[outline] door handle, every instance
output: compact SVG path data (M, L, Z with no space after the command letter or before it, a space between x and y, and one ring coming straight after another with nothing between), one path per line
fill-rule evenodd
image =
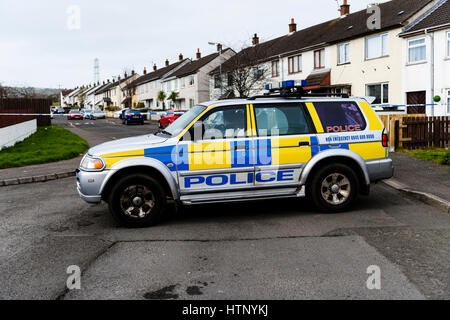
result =
M299 147L308 146L311 144L307 141L302 141L298 143Z

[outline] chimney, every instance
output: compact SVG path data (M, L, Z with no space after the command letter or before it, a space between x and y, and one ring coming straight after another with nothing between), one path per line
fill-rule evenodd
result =
M118 79L120 82L121 77L119 74Z
M165 64L166 67L170 66L169 65L169 61L170 60L166 59Z
M110 79L108 79L107 82L110 83Z
M132 70L131 75L134 75L136 73L134 72L136 71Z
M291 23L289 25L289 33L292 33L297 31L297 25L294 21L294 18L291 18Z
M127 72L125 72L124 75L124 79L127 78Z
M183 59L183 55L181 52L179 55L179 61L182 61Z
M157 70L157 66L158 65L154 64L153 69L155 72Z
M259 38L255 32L253 39L252 37L252 44L254 45L258 45L259 43Z
M218 53L222 52L222 44L218 43L220 44L217 44L217 52L220 52Z
M196 58L198 59L202 58L201 57L200 49L199 48L197 49Z
M341 16L345 16L349 14L350 12L350 6L347 2L347 0L343 0L343 5L341 5L340 10Z
M147 74L147 71L145 66L143 72L144 75Z

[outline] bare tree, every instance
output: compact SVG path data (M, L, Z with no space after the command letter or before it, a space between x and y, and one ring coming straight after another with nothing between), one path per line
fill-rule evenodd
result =
M248 97L264 89L264 85L269 81L269 69L265 60L264 60L267 56L267 49L260 46L254 46L245 48L225 62L222 67L222 77L220 77L218 68L214 72L214 78L218 88L221 80L224 91L221 98L231 98L237 96L241 98Z

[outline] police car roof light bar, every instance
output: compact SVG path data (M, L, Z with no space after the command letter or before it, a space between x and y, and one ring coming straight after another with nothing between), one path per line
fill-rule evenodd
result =
M248 100L255 100L259 98L269 98L290 97L300 98L313 97L334 97L349 98L348 94L344 93L306 93L303 86L299 86L291 85L294 81L283 81L281 88L271 88L267 86L265 88L269 91L263 95L249 97Z

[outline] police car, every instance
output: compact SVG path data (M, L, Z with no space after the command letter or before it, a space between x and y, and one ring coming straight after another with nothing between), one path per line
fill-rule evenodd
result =
M167 201L172 200L181 205L191 205L203 203L258 200L270 198L309 197L321 211L330 213L343 211L349 208L359 194L368 195L371 183L391 177L393 173L392 161L388 157L388 137L381 121L364 98L350 98L345 95L310 96L299 86L283 83L283 87L270 89L268 94L247 99L217 101L205 103L192 108L167 128L156 133L104 143L90 149L83 159L77 172L77 181L79 196L89 203L107 202L112 216L122 225L130 227L142 227L156 224L163 214Z

